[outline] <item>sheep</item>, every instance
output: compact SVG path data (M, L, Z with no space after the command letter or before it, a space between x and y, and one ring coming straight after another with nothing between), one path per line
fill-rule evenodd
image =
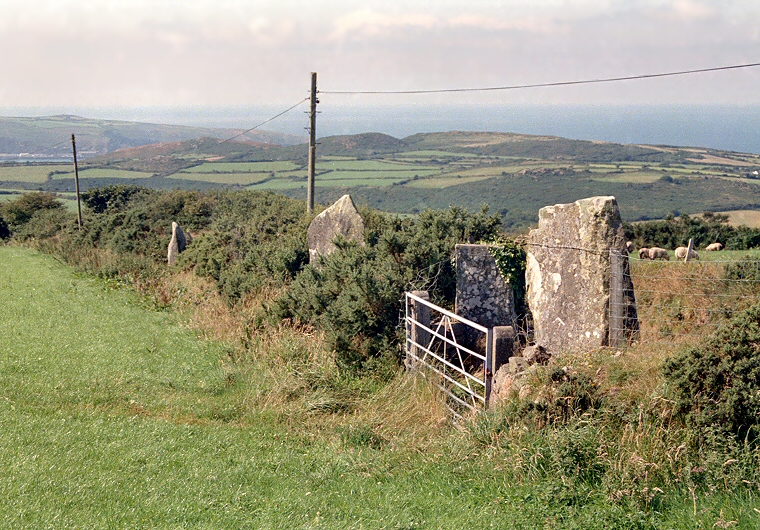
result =
M662 248L657 247L653 247L649 249L649 259L654 260L660 259L669 261L670 257L668 251Z
M631 241L627 241L625 247L626 245L626 250L629 254L633 252L634 250L634 245Z
M685 247L677 247L675 250L675 255L677 259L682 260L686 259L688 249ZM699 260L699 257L696 251L692 250L689 254L689 260Z
M709 244L705 249L707 251L720 251L724 248L722 244L718 242L714 242L716 243Z
M649 252L649 248L640 248L639 251L639 259L650 259Z

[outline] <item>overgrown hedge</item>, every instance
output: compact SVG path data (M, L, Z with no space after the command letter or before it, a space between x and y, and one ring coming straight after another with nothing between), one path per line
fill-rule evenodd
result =
M424 210L417 218L401 218L368 211L364 212L366 228L364 245L342 241L338 251L305 268L269 309L270 317L276 320L288 319L317 326L325 331L338 355L338 362L345 367L362 370L374 367L387 354L397 361L399 352L397 346L401 340L399 324L404 290L428 290L432 299L444 304L452 304L456 293L456 276L451 259L455 244L472 242L495 237L499 224L498 216L489 216L485 210L472 215L459 207L441 211Z
M341 365L362 371L398 359L399 319L405 289L426 289L438 303L453 304L457 282L451 258L455 244L496 238L500 219L484 211L473 215L458 207L440 211L425 211L415 218L403 218L370 210L362 211L366 229L363 245L339 243L339 250L314 265L308 265L307 229L311 218L305 214L303 203L273 193L248 191L159 191L130 186L109 186L84 193L85 223L80 231L74 218L52 194L26 194L3 208L14 236L24 240L33 236L44 241L45 249L55 252L70 263L106 277L121 276L143 283L170 270L164 264L173 220L195 237L176 265L212 280L231 307L264 288L275 289L280 293L260 320L284 320L313 325L327 332ZM110 259L101 259L97 252L106 252Z
M677 218L672 214L662 220L646 221L624 225L627 239L633 241L637 248L654 246L673 249L679 246L687 246L689 239L693 238L696 248L701 248L711 243L718 242L722 243L727 250L744 250L760 247L760 229L751 228L744 226L734 227L728 224L729 219L727 215L706 212L700 216L683 215Z
M734 436L740 441L756 441L760 435L760 305L756 305L739 314L702 345L690 348L667 360L662 370L677 400L677 410L688 424L703 436L714 431Z

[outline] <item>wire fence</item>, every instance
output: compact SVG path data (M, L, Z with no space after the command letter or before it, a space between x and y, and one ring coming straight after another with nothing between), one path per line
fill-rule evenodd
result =
M630 258L630 278L633 282L640 329L639 340L650 342L665 339L682 338L686 340L711 334L721 325L738 313L760 301L760 260L670 261L653 261Z

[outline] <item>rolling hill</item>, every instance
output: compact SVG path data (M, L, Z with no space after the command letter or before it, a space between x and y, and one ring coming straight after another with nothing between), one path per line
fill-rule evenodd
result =
M0 117L0 156L13 157L24 154L28 157L50 158L71 157L70 135L76 134L78 155L83 158L110 153L119 149L136 147L155 143L176 142L204 137L223 139L243 132L235 129L217 129L155 124L110 120L91 119L68 115L41 117ZM241 140L266 144L290 144L297 143L298 139L284 134L262 131L252 131L240 136Z
M630 221L659 218L671 214L760 209L760 159L758 155L690 147L621 144L519 134L454 131L418 134L401 139L378 133L328 137L319 139L316 173L317 201L327 203L348 192L359 202L386 211L413 214L425 208L444 208L455 204L472 211L487 206L502 217L505 227L518 227L535 222L539 207L595 195L616 195L624 218ZM231 188L269 190L300 199L306 196L307 146L247 141L220 141L218 136L206 136L123 148L86 159L80 163L80 178L83 189L112 184L131 184L157 188ZM63 192L73 191L73 169L70 164L47 164L0 166L0 190L38 189ZM154 134L180 134L171 127Z

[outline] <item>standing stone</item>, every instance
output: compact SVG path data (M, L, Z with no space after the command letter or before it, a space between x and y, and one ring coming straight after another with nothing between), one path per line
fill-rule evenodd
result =
M516 319L514 296L512 288L504 279L487 245L465 244L459 244L455 246L457 280L455 307L455 314L489 328L496 326L514 326Z
M624 233L617 203L613 196L587 198L572 203L544 207L539 212L539 228L530 231L527 258L526 280L528 304L533 316L536 343L546 348L551 354L563 351L586 351L608 345L609 336L610 268L610 249L621 249L626 272L628 267ZM623 298L634 307L622 309L633 318L626 319L626 325L638 327L631 279L628 274L624 279L624 287L631 295Z
M172 237L168 247L168 264L173 265L176 263L179 253L183 252L186 248L187 240L183 231L179 224L175 222L172 222Z
M313 264L320 255L329 255L337 248L333 242L337 236L342 236L350 241L363 242L364 230L363 221L349 194L344 196L317 216L311 223L307 232L310 260Z

